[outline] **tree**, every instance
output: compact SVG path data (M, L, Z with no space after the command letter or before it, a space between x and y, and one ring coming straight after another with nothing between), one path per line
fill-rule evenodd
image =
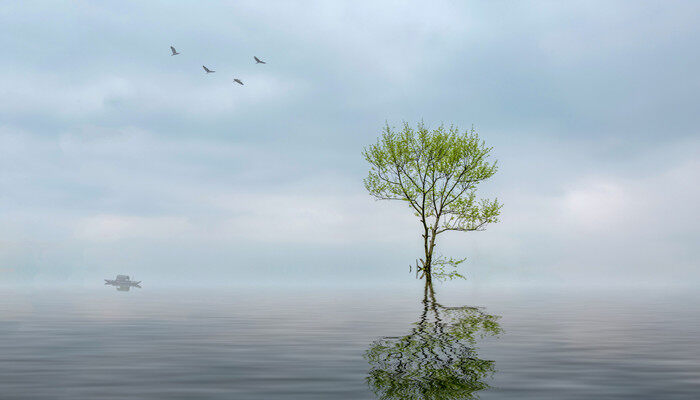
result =
M481 231L489 224L497 222L502 205L495 199L476 199L477 186L492 176L497 172L497 161L489 162L488 158L492 148L485 145L473 128L463 132L453 126L447 128L443 125L430 131L422 122L414 129L405 122L402 130L398 131L387 124L377 142L364 149L363 154L370 165L370 171L364 181L365 186L371 195L379 200L397 200L407 202L421 222L425 256L416 268L428 282L434 273L439 278L464 277L455 271L445 272L444 266L456 266L464 260L456 260L433 256L437 236L448 231ZM439 267L434 271L433 265Z
M385 337L372 343L365 354L365 359L370 363L371 368L366 379L369 386L379 399L471 399L478 398L478 392L489 388L488 379L496 372L494 361L480 358L476 347L478 340L490 336L499 336L503 331L498 321L500 317L488 314L480 308L472 307L445 307L436 301L432 284L426 280L423 301L423 309L419 320L409 334L398 337Z

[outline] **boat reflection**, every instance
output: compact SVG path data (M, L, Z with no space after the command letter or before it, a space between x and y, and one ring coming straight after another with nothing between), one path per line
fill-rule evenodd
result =
M426 283L423 301L423 310L419 320L408 335L397 337L385 337L372 343L364 355L371 367L366 379L372 391L381 399L472 399L477 397L476 392L489 388L487 381L495 371L495 362L478 358L476 344L478 339L488 336L502 334L502 329L498 321L500 317L487 314L479 307L446 307L437 302L431 283Z

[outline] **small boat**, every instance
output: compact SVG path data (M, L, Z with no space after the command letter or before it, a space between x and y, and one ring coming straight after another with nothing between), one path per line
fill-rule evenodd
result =
M116 275L116 279L112 280L108 279L105 279L105 285L116 286L118 291L129 291L129 287L134 287L141 288L140 283L142 281L132 281L128 275Z

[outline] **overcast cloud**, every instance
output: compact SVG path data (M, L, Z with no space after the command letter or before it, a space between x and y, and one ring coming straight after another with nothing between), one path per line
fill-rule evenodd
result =
M430 127L445 123L468 128L473 124L494 150L502 169L484 189L504 202L503 221L485 232L447 235L438 250L448 255L470 257L464 268L471 281L494 283L606 284L612 282L661 284L700 282L700 188L700 77L700 35L698 2L369 2L112 2L6 3L0 10L0 259L0 280L7 282L92 282L117 273L128 273L144 280L186 282L408 282L408 264L420 255L418 225L409 211L398 204L374 202L361 185L367 168L360 151L375 139L384 123L424 120ZM269 62L255 66L253 54ZM232 84L233 76L243 79L244 87ZM205 76L202 64L218 71ZM170 44L182 54L171 58Z

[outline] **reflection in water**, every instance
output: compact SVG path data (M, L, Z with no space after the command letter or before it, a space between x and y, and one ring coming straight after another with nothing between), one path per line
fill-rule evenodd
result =
M473 307L445 307L436 301L432 285L428 281L425 286L422 315L409 335L398 337L388 337L375 341L366 352L365 357L371 366L367 379L368 385L379 399L470 399L476 397L476 392L490 387L485 381L495 372L494 361L480 359L476 351L476 341L486 336L501 334L502 330L498 322L500 317L484 313L481 309Z

